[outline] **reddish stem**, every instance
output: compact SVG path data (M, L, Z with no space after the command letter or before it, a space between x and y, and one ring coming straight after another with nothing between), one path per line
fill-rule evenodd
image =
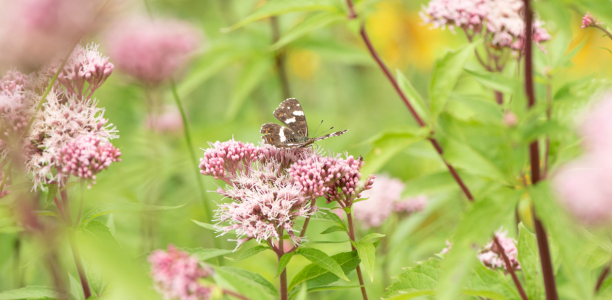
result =
M387 67L374 47L366 31L363 22L360 28L360 34L370 53L394 88L403 101L413 117L420 127L425 127L426 125L423 120L418 114L414 108L410 103L407 97L403 92ZM470 201L474 200L473 196L454 168L443 158L442 159L455 180L461 188L463 192ZM346 0L349 10L349 18L352 19L358 17L355 11L351 0ZM443 151L438 141L434 138L429 138L429 140L440 155L442 155Z
M287 268L285 267L280 275L280 295L281 295L280 299L283 300L288 300L287 278ZM282 237L283 235L283 231L281 228L279 235L280 236L279 241L278 247L277 256L279 262L279 264L281 259L284 254L284 241Z
M505 250L499 241L497 236L495 234L493 240L499 251L508 270L513 280L513 281L517 288L522 299L525 300L529 300L518 278L515 273L515 271L508 258L505 252Z
M249 298L245 296L240 294L226 289L222 289L222 293L226 295L230 295L236 298L243 300L250 300Z
M595 287L595 293L598 293L605 279L609 273L610 272L611 264L612 263L608 263L608 264L604 269L600 275L597 281L597 283Z
M547 300L557 300L558 298L552 263L548 241L545 229L534 210L533 216L540 257L544 281ZM529 0L523 0L524 4L525 28L525 90L528 101L528 108L532 108L535 104L535 97L533 75L533 60L532 56L533 40L532 36L533 32L533 15ZM537 139L529 145L533 186L536 185L540 178L539 148Z
M366 290L364 284L363 276L359 265L357 265L356 270L361 288L362 296L364 300L368 300L368 298ZM349 237L354 243L355 241L355 236L353 222L351 213L347 212L346 214L349 227ZM353 251L357 250L351 242L351 247Z

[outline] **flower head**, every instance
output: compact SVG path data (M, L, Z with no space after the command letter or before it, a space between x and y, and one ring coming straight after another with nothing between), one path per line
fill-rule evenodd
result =
M478 258L483 264L489 268L498 268L502 267L508 271L508 267L504 261L502 255L501 256L502 251L494 241L490 241L478 254ZM517 259L518 251L516 247L516 242L514 239L506 237L507 232L499 230L495 233L495 237L501 246L513 269L518 270L521 268Z
M180 113L177 109L171 108L166 108L161 114L152 116L148 116L145 122L146 127L149 129L161 132L174 133L181 131L183 128L183 122L182 117Z
M154 251L147 259L151 264L151 276L154 281L156 289L168 300L172 300L176 299L183 300L209 300L212 292L210 288L206 287L199 283L200 279L211 276L214 272L210 269L200 266L197 258L190 256L187 252L176 249L173 245L168 245L168 251L158 250Z
M415 197L402 200L395 202L393 206L393 210L398 213L404 213L409 214L421 211L425 208L428 202L428 197L425 195L420 195Z
M371 189L362 193L362 196L369 199L355 203L353 207L353 212L356 219L360 220L364 227L378 227L390 216L400 199L402 192L404 189L404 184L401 180L384 175L378 175L376 182Z
M597 21L591 14L587 13L582 19L582 24L581 28L583 28L583 29L594 25L598 25L599 24Z
M204 157L200 159L200 174L212 176L216 179L222 179L228 181L233 180L240 173L250 170L250 165L258 159L260 150L254 145L250 143L243 143L232 139L226 142L221 142L217 141L204 151Z
M93 22L96 11L95 1L67 0L21 0L19 1L3 1L3 8L0 13L0 53L0 60L11 65L26 69L29 71L37 69L52 59L68 51L70 47L85 35L93 26Z
M66 63L63 69L59 74L57 79L60 84L65 87L67 92L85 99L90 99L95 91L102 85L111 74L115 66L108 61L108 57L103 56L98 50L99 46L92 43L84 47L80 45L76 46ZM57 71L61 64L61 60L56 60L47 67L43 72L47 76L52 77Z
M196 50L200 43L200 33L187 24L175 21L165 20L150 21L146 20L131 20L119 24L110 32L108 39L110 54L117 66L133 77L148 85L158 85L178 71L187 61L191 53Z
M426 23L431 24L436 28L444 28L448 26L452 31L454 27L457 27L471 29L478 31L490 10L487 0L431 0L420 14L422 18Z
M81 136L69 142L60 150L55 159L58 173L58 177L62 180L66 180L69 175L75 176L83 179L90 180L95 184L96 174L109 167L111 163L121 161L120 157L121 153L119 149L115 148L110 142L103 142L100 137L92 136Z

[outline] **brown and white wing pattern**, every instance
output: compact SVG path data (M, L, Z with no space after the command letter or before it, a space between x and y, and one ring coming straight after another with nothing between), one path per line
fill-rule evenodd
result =
M300 137L308 137L308 127L304 112L300 104L297 100L293 98L289 98L281 103L277 109L273 113L276 118L288 127Z
M332 133L325 135L312 139L313 141L314 142L326 139L332 137L339 136L347 132L349 130L342 130L344 131L340 131Z
M275 123L267 123L261 126L260 133L266 134L262 136L263 143L271 145L280 148L294 147L299 146L295 132L288 128Z

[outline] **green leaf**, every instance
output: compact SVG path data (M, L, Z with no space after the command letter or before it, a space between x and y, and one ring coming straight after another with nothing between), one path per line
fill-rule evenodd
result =
M273 64L271 60L266 57L253 57L246 65L238 77L236 85L232 89L232 94L230 98L230 104L226 114L226 119L230 121L234 119L247 98L263 79L266 78L265 74L269 72Z
M311 15L291 29L283 36L273 45L271 47L274 51L305 35L306 34L329 25L336 22L347 19L346 15L340 12L334 11L329 12L323 12L316 14Z
M54 184L49 185L49 186L46 198L46 202L48 206L49 205L53 202L54 202L54 199L58 191L58 185Z
M340 279L340 278L331 272L323 268L317 264L313 263L306 266L295 276L289 285L289 290L291 290L295 287L305 282L309 288L326 286ZM353 251L349 252L345 252L330 256L337 264L341 266L344 273L348 274L359 265L360 261L357 251Z
M83 299L84 295L81 289L82 288L80 282L71 274L67 274L69 275L70 289L70 293L73 299L75 299L79 300Z
M450 51L441 59L436 61L434 68L432 77L429 88L431 119L435 120L444 107L462 72L465 64L474 54L474 50L478 43L474 43L468 44L454 51Z
M313 248L298 248L295 253L303 256L312 262L329 271L335 275L347 281L351 281L346 277L340 265L334 260L327 255L327 254L320 250Z
M375 258L375 254L376 250L374 246L371 242L364 241L362 240L356 244L356 248L358 252L360 258L365 268L364 268L370 277L373 283L374 276Z
M290 252L284 254L279 261L276 277L280 276L283 271L286 267L295 253L296 252Z
M423 98L420 94L414 87L411 83L400 70L396 70L396 79L398 83L400 88L404 93L408 99L408 100L419 116L423 118L425 123L428 123L430 118L429 111L427 108L427 104Z
M511 86L512 80L509 78L504 77L498 73L486 72L480 72L467 69L464 69L464 71L476 79L480 83L486 87L501 92L505 94L511 94L515 91L512 85Z
M325 219L333 222L337 224L342 227L347 232L346 225L342 219L334 212L330 210L326 210L320 209L319 212L320 215Z
M517 203L521 195L525 191L505 188L501 188L490 193L488 197L474 202L463 216L459 223L455 234L452 240L453 246L450 251L445 257L442 266L444 272L437 290L440 296L438 299L446 300L455 299L474 264L477 263L474 245L481 246L487 243L492 236L494 231L498 229L503 223L505 218L510 218L513 214Z
M563 267L562 271L569 283L565 286L574 293L578 299L583 299L587 300L593 298L592 288L595 284L590 275L588 268L582 264L585 247L591 244L586 237L575 230L576 224L567 213L559 204L553 195L548 182L544 181L539 183L529 191L534 204L536 214L542 222L544 227L552 240L559 241L559 253Z
M224 43L210 49L203 55L193 63L191 63L192 67L184 78L179 82L177 87L178 93L181 98L185 98L206 81L232 64L252 54L249 50L234 43Z
M434 173L425 175L411 180L406 183L406 187L402 194L402 198L410 196L415 196L428 193L435 192L440 192L455 189L458 187L456 182L450 173L446 170Z
M91 221L81 228L83 232L93 237L100 243L115 250L122 252L120 245L113 235L108 227L104 224L98 221Z
M432 295L436 288L442 272L440 268L440 261L434 258L425 261L417 262L417 266L405 268L405 272L401 273L393 278L399 281L386 288L387 290L382 297L387 298L400 295L402 293L426 292L428 293L422 295ZM412 298L404 298L408 300Z
M28 286L19 289L11 290L0 292L0 300L7 300L30 299L37 299L54 298L52 299L60 298L58 294L54 288L41 286Z
M180 249L187 252L192 255L198 258L198 260L203 261L220 256L222 256L226 254L232 253L232 250L219 249L209 248L211 249L199 248L178 248Z
M91 220L100 216L116 212L130 212L151 211L170 210L179 208L185 205L173 206L160 206L148 205L140 203L113 203L111 204L107 204L93 209L84 214L82 220L82 224L86 223Z
M207 223L201 222L194 220L192 220L193 222L197 224L197 225L210 230L212 231L216 231L218 229L215 226L215 225Z
M243 26L249 23L269 17L297 11L310 11L321 10L336 11L337 9L333 0L302 0L298 1L290 0L271 0L256 10L251 14L241 21L225 30L234 30Z
M254 288L261 291L273 296L279 296L278 292L272 284L259 274L255 273L245 270L237 268L224 266L225 267L216 267L215 269L220 275L234 286L238 290L245 295L250 295L249 289L250 290Z
M243 260L259 253L268 249L270 249L271 248L265 245L257 245L259 246L252 247L246 250L239 255L235 259L229 258L232 261L237 262Z
M340 226L331 226L319 234L327 234L340 231L345 232L346 232L346 229L344 227Z
M378 233L372 233L368 234L361 239L360 238L360 242L363 241L368 242L372 240L378 240L386 236L386 235Z
M540 299L539 293L542 288L540 284L541 280L541 276L537 276L537 274L542 274L540 265L539 254L537 243L536 236L525 227L523 223L519 223L519 228L518 251L517 260L519 261L521 268L526 280L526 287L528 295L530 299Z
M387 298L382 298L385 300L405 300L412 299L417 297L431 295L435 295L435 291L422 290L424 291L421 291L405 293L391 297Z
M444 144L444 150L443 157L454 167L463 169L470 173L492 179L501 183L508 184L511 182L499 168L499 167L485 156L470 146L470 145L459 142L453 139L448 139Z
M395 129L386 131L372 138L368 141L372 146L372 150L365 156L364 161L366 162L362 170L362 174L371 174L375 173L379 170L390 160L396 155L407 147L428 137L430 131L426 128L420 128L408 127L404 129Z

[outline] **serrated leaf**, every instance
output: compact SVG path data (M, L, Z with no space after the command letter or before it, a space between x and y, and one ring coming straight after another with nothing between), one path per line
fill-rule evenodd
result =
M427 108L427 104L423 98L410 82L400 70L396 70L396 79L399 85L401 90L403 91L411 105L412 105L419 116L424 119L425 122L428 123L430 118L429 114L429 110Z
M540 299L539 294L540 290L542 289L540 285L541 278L535 274L542 274L541 271L538 248L535 234L531 233L524 225L523 223L519 223L519 236L517 249L518 251L517 259L519 262L527 283L526 286L527 292L530 299Z
M295 253L303 256L312 262L329 271L340 278L345 280L350 281L346 276L343 271L340 265L334 260L322 251L314 248L307 248L298 248Z
M430 114L433 120L435 120L444 107L462 72L465 64L474 54L474 49L479 43L475 42L475 43L468 44L454 51L450 51L443 57L436 61L429 87L430 103Z
M250 295L249 289L255 288L268 294L274 296L279 296L279 294L275 287L267 280L259 274L255 273L242 269L231 267L224 266L215 268L215 269L222 277L230 282L234 287L240 291L245 295Z
M340 12L334 11L329 12L323 12L311 15L301 22L296 25L280 38L275 44L271 46L272 50L277 50L282 47L299 38L313 31L324 27L336 22L347 19L346 15Z
M339 277L316 264L312 263L303 268L293 279L289 285L289 290L291 290L295 287L303 283L307 284L309 288L325 286L340 279ZM357 251L353 251L349 252L345 252L330 256L337 264L341 266L344 273L348 274L359 265L360 261Z
M405 272L402 273L393 278L399 281L386 288L387 290L382 297L387 298L400 295L402 293L426 292L432 295L436 288L442 272L440 268L440 261L436 259L429 259L429 260L418 262L416 266L405 268Z
M244 106L244 102L248 96L266 76L265 75L272 68L272 61L266 57L253 57L244 67L242 71L238 77L236 85L232 88L232 92L229 103L229 107L226 113L226 120L233 120L236 116L240 108Z
M7 300L30 299L43 299L50 298L54 299L59 298L58 294L54 288L41 286L28 286L22 288L0 292L0 300Z
M508 184L509 180L496 164L488 158L470 146L470 145L459 142L449 138L444 145L444 151L443 156L454 167L463 169L470 173L492 179L504 184Z
M430 131L426 128L416 128L412 128L388 130L370 139L370 141L372 148L364 158L365 164L362 170L362 174L371 174L375 173L379 170L390 160L397 154L411 145L415 143L423 140L428 137Z
M232 250L219 249L209 248L211 249L199 248L178 248L180 249L189 253L189 254L194 256L198 258L198 260L203 261L213 258L225 255L226 254L232 253Z
M372 283L374 279L375 255L376 249L372 243L365 241L361 241L356 244L356 248L364 268L370 277Z
M82 220L82 224L86 223L91 220L100 216L116 212L129 212L148 211L152 211L167 210L176 209L184 206L185 205L173 206L159 206L149 205L138 203L114 203L112 204L107 204L93 209L84 214Z
M345 232L346 232L346 229L344 227L340 226L331 226L319 234L327 234L340 231Z
M310 11L321 10L336 11L337 9L333 0L302 0L298 1L288 0L271 0L256 10L244 19L225 30L234 30L252 22L272 16L298 11Z
M235 258L227 258L233 262L237 262L245 259L255 255L270 248L270 247L263 245L257 245L259 246L252 247L246 250L240 254Z
M280 276L282 272L286 267L295 253L296 252L290 252L284 254L279 261L279 264L278 264L276 277Z
M496 73L488 72L480 72L467 69L463 70L474 78L480 83L486 87L501 92L505 94L512 94L514 91L513 86L509 84L513 81L509 78L506 78Z

